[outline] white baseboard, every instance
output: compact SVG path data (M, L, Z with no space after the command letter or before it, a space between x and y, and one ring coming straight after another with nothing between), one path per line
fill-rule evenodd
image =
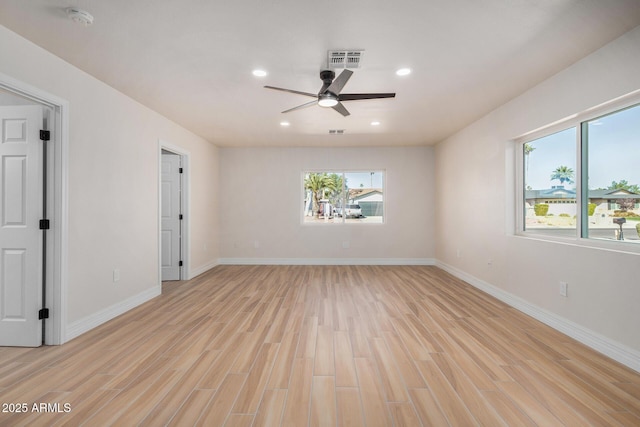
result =
M160 295L162 290L159 287L150 289L104 309L91 315L67 325L66 331L65 342L69 341L122 314Z
M435 265L436 260L432 258L219 258L218 263L224 265Z
M204 265L194 269L191 269L189 273L189 277L186 279L188 280L192 279L198 276L219 265L219 260L216 259Z
M539 307L460 270L438 260L436 266L490 295L572 338L634 370L640 372L640 352L626 346L571 321Z

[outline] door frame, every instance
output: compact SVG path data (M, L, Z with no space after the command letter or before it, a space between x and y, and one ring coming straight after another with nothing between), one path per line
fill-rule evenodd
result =
M157 178L158 186L158 240L157 244L158 250L158 283L161 290L162 286L162 207L161 203L162 167L162 151L164 150L180 156L183 171L181 182L181 209L183 217L181 225L181 252L183 264L180 270L180 280L189 280L191 277L190 258L191 260L190 243L190 214L189 210L190 202L190 152L165 140L159 139L157 152L158 160L158 174Z
M49 210L48 217L52 224L47 240L47 257L46 298L50 316L45 325L45 345L60 345L66 342L68 280L68 157L69 137L69 102L57 96L2 73L0 73L0 88L31 100L50 108L54 113L48 118L53 124L52 141L48 144L50 161L49 168L49 187L48 200Z

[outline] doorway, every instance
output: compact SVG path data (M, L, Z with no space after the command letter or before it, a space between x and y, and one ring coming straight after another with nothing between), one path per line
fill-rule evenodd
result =
M66 258L66 161L66 149L68 142L67 102L7 76L0 73L0 178L0 329L0 346L20 346L35 347L45 344L62 344L65 340L66 300L65 296Z
M188 189L188 171L189 153L162 140L159 143L159 260L159 276L161 281L185 280L189 278L189 260L188 243L189 231L188 198L189 194Z

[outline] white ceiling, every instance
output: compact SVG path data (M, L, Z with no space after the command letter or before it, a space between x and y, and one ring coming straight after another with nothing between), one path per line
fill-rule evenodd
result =
M0 0L0 23L60 57L219 146L381 146L434 144L619 36L640 24L640 0L317 0ZM281 115L281 111L309 101L306 97L262 88L269 85L316 93L322 85L318 72L325 68L328 49L365 49L362 64L342 92L397 92L396 99L345 102L352 116L344 117L332 110L316 106ZM94 25L85 27L68 20L64 10L71 5L85 9L95 17ZM413 73L401 78L394 74L399 67L411 67ZM258 79L251 74L254 68L266 69L268 76ZM328 135L329 129L345 129L344 135ZM278 123L287 119L292 125L284 129ZM371 121L380 121L380 126L371 126Z

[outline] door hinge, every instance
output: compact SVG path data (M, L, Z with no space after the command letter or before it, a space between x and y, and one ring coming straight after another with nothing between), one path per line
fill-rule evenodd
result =
M39 320L46 319L50 318L49 317L49 310L48 308L44 308L39 310Z
M50 229L50 221L47 219L41 219L39 222L39 229L43 230L47 230Z
M179 214L179 220L183 220L183 214Z
M50 139L50 131L46 130L40 130L40 140L45 141L49 141Z
M181 259L179 262L179 266L182 267L183 266L183 262Z
M183 174L181 173L183 173L183 169L181 166L179 169L179 173Z

